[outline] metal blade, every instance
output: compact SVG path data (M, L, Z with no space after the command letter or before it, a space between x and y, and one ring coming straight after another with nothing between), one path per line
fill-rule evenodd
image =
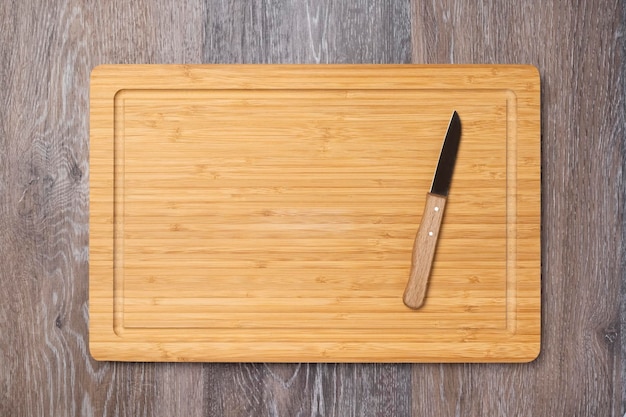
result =
M439 160L436 171L434 175L431 187L431 193L446 196L448 195L461 136L461 122L458 113L454 111L450 120L447 132L445 136L441 151Z

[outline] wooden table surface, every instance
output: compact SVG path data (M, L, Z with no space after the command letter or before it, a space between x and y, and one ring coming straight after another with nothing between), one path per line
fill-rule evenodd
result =
M0 3L0 304L0 415L5 416L423 416L623 416L625 407L623 340L620 336L626 314L623 299L623 176L625 123L624 4L619 1L480 1L377 1L333 2L329 0L254 1L216 0L155 1L11 0ZM517 63L537 65L542 77L542 182L543 327L541 356L533 363L512 365L272 364L191 364L95 362L88 353L88 90L90 69L101 63L411 63Z

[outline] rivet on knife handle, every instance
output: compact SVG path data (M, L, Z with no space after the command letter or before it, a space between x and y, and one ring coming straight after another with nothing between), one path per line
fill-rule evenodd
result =
M431 191L427 195L423 215L414 243L411 268L408 282L403 297L404 304L415 310L423 305L425 298L444 212L461 136L461 123L458 114L454 111L451 118L441 151L438 164L431 187Z

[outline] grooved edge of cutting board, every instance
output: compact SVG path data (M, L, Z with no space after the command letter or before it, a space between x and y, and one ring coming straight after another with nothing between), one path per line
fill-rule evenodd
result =
M91 77L90 224L90 349L95 359L134 361L405 362L526 362L537 357L540 346L540 151L539 75L534 67L519 65L428 66L424 65L108 65L95 68ZM425 306L417 312L406 308L400 300L409 269L411 247L450 112L458 109L464 131Z

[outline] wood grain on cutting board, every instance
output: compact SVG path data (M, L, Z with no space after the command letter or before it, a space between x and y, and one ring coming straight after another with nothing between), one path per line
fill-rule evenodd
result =
M92 73L91 126L90 346L94 356L101 359L182 361L436 361L527 361L535 357L539 348L540 290L539 76L532 66L267 66L102 66ZM418 312L403 306L402 295L408 276L412 246L451 111L458 111L463 124L463 136L425 304Z

